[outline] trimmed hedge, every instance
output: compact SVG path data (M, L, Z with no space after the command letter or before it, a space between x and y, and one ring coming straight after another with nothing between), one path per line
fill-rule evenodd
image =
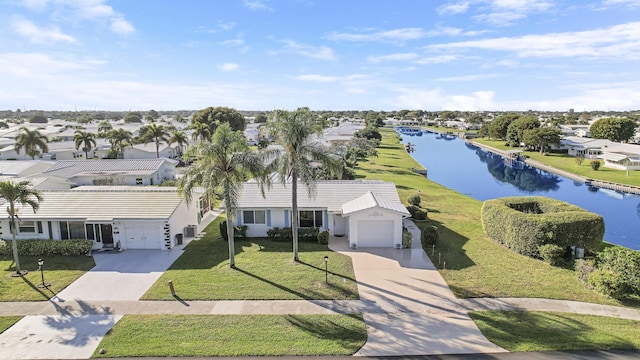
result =
M90 254L92 250L93 241L84 239L65 240L33 239L17 240L18 254L25 256L47 256L56 255L73 256ZM12 240L0 240L0 255L12 256Z
M482 222L484 230L487 236L520 254L532 257L540 257L540 246L550 244L565 248L572 246L581 247L595 252L599 248L604 236L604 221L601 216L565 202L545 197L509 197L484 201L482 209Z
M421 241L423 248L427 248L427 246L437 245L439 240L439 236L438 227L434 225L429 225L431 226L426 226L423 230L422 228L421 237Z
M273 241L292 242L292 229L289 227L279 228L281 227L275 227L267 230L267 238ZM320 232L319 228L300 227L298 230L298 240L301 241L315 242L318 241L318 236Z

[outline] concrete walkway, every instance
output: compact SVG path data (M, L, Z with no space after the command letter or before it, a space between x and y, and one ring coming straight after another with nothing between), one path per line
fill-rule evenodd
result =
M627 308L559 300L512 298L456 299L421 247L417 227L409 222L404 225L416 236L412 249L349 249L344 239L337 238L331 239L330 247L352 257L361 300L273 301L140 301L135 297L147 290L147 281L137 280L139 288L134 290L119 283L106 283L107 290L90 286L84 295L75 283L48 302L5 302L0 305L0 315L25 315L23 319L0 335L0 359L85 359L90 357L107 331L125 314L339 314L362 313L367 326L368 340L356 355L363 356L436 355L440 354L491 353L495 354L504 350L487 341L467 315L470 311L493 310L511 310L568 312L640 320L640 310ZM170 266L167 258L160 257L156 262L151 261L147 269L149 274L162 272L161 266ZM132 269L116 266L125 278L143 273L141 265ZM106 257L120 257L122 254L100 254ZM109 270L103 266L96 266L96 272ZM112 295L119 288L123 289L120 295ZM109 260L98 256L95 261ZM92 292L103 292L98 296Z

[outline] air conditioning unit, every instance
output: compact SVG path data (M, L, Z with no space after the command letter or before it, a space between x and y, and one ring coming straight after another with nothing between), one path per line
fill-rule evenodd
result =
M183 233L184 233L184 237L186 237L190 238L195 237L196 233L196 226L194 225L189 225L185 227Z

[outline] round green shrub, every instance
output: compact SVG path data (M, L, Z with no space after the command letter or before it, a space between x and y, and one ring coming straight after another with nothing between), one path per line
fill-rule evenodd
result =
M428 246L437 245L437 244L439 240L439 236L438 227L434 225L430 225L422 229L421 237L421 241L423 246L423 248Z
M420 194L416 193L409 196L407 200L410 205L419 206L420 206L421 200Z
M409 212L410 213L412 218L415 218L415 213L418 211L420 211L420 208L418 206L412 205L410 205L406 207Z
M601 244L604 234L604 221L600 215L592 213L574 205L554 199L543 197L508 197L484 201L482 209L482 222L484 230L487 236L520 254L533 257L540 257L540 246L546 244L553 244L563 248L574 246L580 247L595 252Z
M427 215L425 211L418 209L420 210L415 211L413 218L416 220L425 220L427 217Z
M590 163L591 166L593 170L597 171L600 168L601 164L599 160L592 160Z

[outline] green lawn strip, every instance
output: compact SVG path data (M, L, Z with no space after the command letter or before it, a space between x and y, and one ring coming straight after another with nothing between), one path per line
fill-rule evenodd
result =
M640 321L598 316L564 313L542 312L500 311L471 312L470 315L485 336L493 343L510 351L601 350L625 350L640 349Z
M351 260L348 256L332 252L327 246L315 243L299 242L299 262L293 262L292 244L288 242L276 242L265 239L249 239L235 242L236 260L236 270L229 269L228 250L228 243L220 238L218 225L224 218L220 217L207 227L205 238L191 242L185 249L184 253L160 278L142 298L146 300L173 300L167 284L171 280L178 296L185 300L270 300L281 299L286 300L309 299L359 299ZM328 256L329 285L325 281L325 269L324 256Z
M401 200L405 202L408 196L420 190L422 201L421 206L427 209L429 220L415 222L420 228L432 224L438 226L440 233L440 241L435 251L431 248L424 249L439 269L455 295L462 298L473 297L524 297L562 299L614 305L622 305L619 301L610 298L588 289L579 281L574 271L549 265L541 261L519 255L486 237L481 222L481 202L444 187L408 170L416 164L415 160L408 155L392 130L383 129L383 144L378 150L378 157L374 164L367 162L360 162L357 176L369 179L379 179L396 182Z
M0 268L2 271L0 274L0 301L31 301L48 300L96 265L92 257L88 256L50 256L44 258L44 272L45 282L52 285L47 289L41 289L36 286L42 283L41 274L38 270L37 257L20 256L21 270L28 270L28 274L22 277L12 277L11 275L15 270L15 265L13 261L13 257L2 256L0 259Z
M628 176L626 170L618 170L601 166L597 171L592 169L590 163L591 159L584 159L580 165L577 164L575 157L565 154L550 153L547 155L542 155L538 152L526 151L522 153L531 159L558 169L589 178L629 185L640 186L640 172L636 171L630 171ZM483 139L473 139L473 141L501 150L512 150L517 148L508 147L504 145L504 141L498 141ZM600 160L602 165L604 161Z
M22 316L0 316L0 334L16 323L21 319L22 319Z
M185 356L278 356L282 355L303 356L330 355L353 355L366 341L367 337L365 324L360 314L348 315L126 315L107 334L97 348L94 357ZM98 352L103 348L107 351L103 356Z

